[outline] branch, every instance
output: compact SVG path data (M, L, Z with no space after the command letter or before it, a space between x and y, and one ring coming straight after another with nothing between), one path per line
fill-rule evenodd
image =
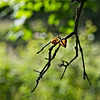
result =
M83 6L85 2L85 0L70 0L75 3L79 2L78 6L76 10L75 23L74 29L73 32L72 32L68 35L64 37L66 38L62 38L59 36L60 41L59 39L59 42L58 39L53 39L58 41L51 42L53 41L51 41L44 46L43 46L41 50L36 53L38 54L42 51L43 51L45 47L47 47L50 43L54 44L47 50L49 50L48 57L47 59L46 57L47 62L41 71L39 71L33 70L38 73L39 73L39 75L36 81L36 84L34 88L31 92L34 92L38 85L40 81L40 80L43 76L48 70L50 67L52 60L55 58L58 51L61 46L65 47L66 49L67 39L68 39L72 37L74 34L76 39L75 52L76 54L75 55L69 62L62 60L62 63L58 65L61 67L64 66L65 68L62 74L61 79L62 79L65 73L67 68L78 56L78 49L80 49L82 59L83 67L83 77L85 80L85 76L86 77L90 85L91 85L91 83L85 70L85 64L84 59L83 52L80 42L78 34L77 30L78 32L78 25L80 16ZM52 55L52 50L54 49L57 44L59 44L57 48L56 48L54 53ZM64 39L65 43L63 41Z

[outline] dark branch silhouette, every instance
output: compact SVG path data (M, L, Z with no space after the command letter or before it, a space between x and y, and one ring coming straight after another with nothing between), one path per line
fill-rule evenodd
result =
M54 39L53 42L51 41L44 46L42 48L39 52L36 53L38 54L46 47L51 43L54 44L47 50L49 50L48 57L47 59L46 57L47 62L43 68L40 72L35 70L34 71L39 73L39 75L36 81L36 84L34 88L31 92L34 92L38 85L40 81L40 80L47 71L49 68L53 59L54 59L60 47L62 46L66 48L67 39L71 38L74 34L76 39L75 50L76 54L69 62L62 60L62 63L57 65L60 67L63 67L61 66L65 67L65 68L62 74L61 79L62 79L65 73L67 68L78 56L79 49L81 54L83 66L83 79L84 79L86 78L91 86L91 83L86 72L85 67L84 57L82 48L80 42L78 34L78 25L80 16L83 6L85 2L85 0L71 0L71 2L76 3L78 2L79 3L77 8L76 9L75 22L74 31L69 34L70 35L65 36L65 38L61 38L59 35L59 42L58 39ZM50 55L52 54L52 51L55 47L57 45L59 46L56 48L54 53L53 54L54 55Z

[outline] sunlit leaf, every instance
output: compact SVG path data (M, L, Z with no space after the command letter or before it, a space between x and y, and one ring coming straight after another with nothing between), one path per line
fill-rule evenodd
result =
M20 10L14 14L15 18L21 18L22 16L26 16L26 18L30 18L32 16L33 12L29 10Z
M31 39L33 35L32 36L32 31L28 29L23 29L23 34L24 34L22 38L25 40L27 40Z

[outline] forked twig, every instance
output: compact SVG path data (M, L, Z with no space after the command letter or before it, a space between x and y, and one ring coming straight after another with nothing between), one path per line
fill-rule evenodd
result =
M63 66L65 67L65 68L61 77L61 79L62 79L68 66L78 57L78 45L77 36L76 38L76 44L75 49L76 53L75 57L70 60L70 62L69 62L63 61L63 64L62 63L60 67ZM64 63L65 62L65 65Z
M59 43L59 45L55 51L52 57L51 54L51 53L54 47L54 44L53 46L49 48L49 54L48 61L42 70L39 74L39 76L36 81L36 84L34 88L31 92L33 92L36 88L38 85L40 80L45 73L49 68L51 64L51 62L55 57L61 45ZM39 72L38 70L37 72Z

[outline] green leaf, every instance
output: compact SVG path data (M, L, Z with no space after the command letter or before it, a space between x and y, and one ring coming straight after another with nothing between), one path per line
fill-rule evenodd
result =
M49 17L48 22L51 26L53 24L57 26L58 24L59 26L60 20L61 19L57 18L57 15L55 14L51 14Z
M33 7L32 5L33 10L38 11L40 11L42 6L43 6L43 2L38 2L34 3Z
M74 20L73 19L69 19L71 20L68 20L68 25L73 27L75 24Z
M17 10L19 11L15 12L14 17L17 18L21 18L22 16L26 16L26 18L30 18L32 16L33 12L29 10Z
M51 14L49 17L48 22L51 26L54 22L55 17L56 19L56 14Z
M0 8L2 8L8 5L9 4L8 1L0 0Z
M32 38L32 31L28 29L23 29L23 32L24 34L22 38L25 40L28 40Z

